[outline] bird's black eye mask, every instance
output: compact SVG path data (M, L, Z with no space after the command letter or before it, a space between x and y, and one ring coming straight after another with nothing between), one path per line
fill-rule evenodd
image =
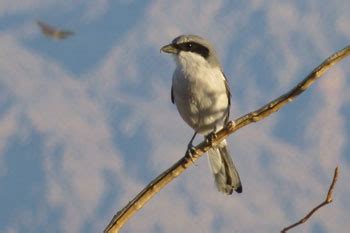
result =
M187 51L196 53L200 55L204 58L208 58L209 54L209 49L206 47L198 43L194 42L185 42L183 43L177 44L173 44L174 47L180 51Z

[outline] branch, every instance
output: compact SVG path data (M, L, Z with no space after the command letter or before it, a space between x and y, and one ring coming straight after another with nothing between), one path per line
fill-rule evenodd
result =
M306 216L297 222L285 228L281 231L281 233L285 233L289 230L297 226L306 222L317 210L333 201L333 196L332 198L334 187L338 178L339 171L338 167L336 167L333 178L333 180L328 191L326 198L323 202L310 211Z
M188 160L186 155L167 170L161 174L149 184L131 201L122 209L118 211L104 231L106 233L117 233L128 220L131 217L140 209L158 192L165 186L184 171L195 161L212 147L215 146L231 134L241 128L251 123L259 121L265 118L271 114L277 111L282 107L293 100L310 86L314 82L318 79L332 66L350 54L350 46L348 46L343 49L335 53L329 57L309 74L306 78L299 83L290 91L265 105L257 110L249 113L235 120L234 122L230 121L225 128L219 131L211 142L205 141L205 140L196 146L193 155L193 160Z

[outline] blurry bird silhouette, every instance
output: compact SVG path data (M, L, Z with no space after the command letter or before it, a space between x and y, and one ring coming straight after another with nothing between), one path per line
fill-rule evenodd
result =
M44 35L50 38L61 40L61 39L65 39L68 37L73 35L74 33L73 31L65 30L54 27L43 22L38 20L37 23L41 30Z

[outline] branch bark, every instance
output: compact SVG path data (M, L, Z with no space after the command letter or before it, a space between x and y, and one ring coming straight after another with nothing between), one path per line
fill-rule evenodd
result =
M230 121L225 128L219 131L211 142L205 141L205 140L196 146L195 149L192 160L188 160L186 155L152 181L131 201L122 209L117 212L104 231L106 233L117 233L129 219L131 217L140 209L158 192L170 182L184 171L195 161L211 148L219 143L224 139L239 129L251 123L260 121L281 108L303 92L313 83L318 79L332 66L350 54L350 46L348 46L343 49L333 54L317 67L305 78L292 89L288 92L256 110L240 117L234 121Z
M317 210L333 201L333 192L337 179L338 179L339 169L337 166L336 169L335 168L333 179L329 189L325 200L320 204L311 210L307 215L297 222L285 228L281 231L281 233L285 233L289 230L293 228L306 222Z

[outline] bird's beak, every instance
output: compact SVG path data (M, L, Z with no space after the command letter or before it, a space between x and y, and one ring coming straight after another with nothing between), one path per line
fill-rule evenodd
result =
M159 50L162 52L176 54L178 51L179 50L175 48L173 44L169 44L164 46Z

